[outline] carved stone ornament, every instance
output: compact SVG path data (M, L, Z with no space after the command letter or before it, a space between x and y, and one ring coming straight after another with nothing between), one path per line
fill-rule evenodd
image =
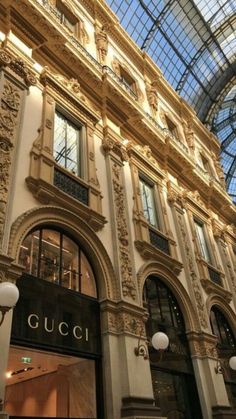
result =
M107 28L104 25L102 28L98 28L97 26L95 33L95 39L98 53L99 57L99 61L103 64L105 63L106 55L107 57L108 47L108 39L106 31Z
M112 68L116 75L120 77L120 63L118 59L116 58L115 57L112 61L111 66L112 64Z
M13 147L15 127L16 125L18 114L20 106L20 92L18 88L9 81L6 80L3 86L3 90L1 96L0 119L0 246L2 241L4 228L5 220L7 197L9 186L10 172L12 156L11 157Z
M109 312L107 316L107 324L104 330L110 332L110 333L121 334L125 333L134 335L138 337L142 336L140 337L146 338L145 324L145 320L143 320L133 315L135 314L130 313L118 312L120 313L113 312Z
M183 122L183 126L186 139L188 145L191 150L194 150L195 148L194 130L193 129L193 121L191 119L186 122Z
M158 96L156 84L154 83L151 84L147 83L146 86L146 90L147 98L150 108L152 116L155 118L157 114L158 110Z
M219 157L218 157L214 155L216 154L212 153L213 162L216 170L216 172L220 182L224 188L226 185L225 181L225 177L224 173L223 168L219 160Z
M55 79L64 85L71 91L75 94L78 95L80 95L80 85L77 79L74 78L68 79L62 75L58 74L54 74Z
M1 48L0 51L0 65L7 66L9 66L13 71L15 73L22 78L27 86L35 85L37 84L37 80L33 72L29 69L24 60L18 57L16 58L11 56L5 49Z
M192 286L194 292L196 305L201 326L204 328L207 328L207 322L205 310L205 306L201 291L201 290L197 276L194 268L194 264L189 245L188 241L188 237L184 224L182 217L184 216L178 213L177 216L179 226L181 234L183 246L184 246L186 258L188 264L188 268Z
M124 297L130 297L135 300L136 294L136 290L135 283L133 279L132 270L132 265L129 250L129 244L128 231L126 219L125 206L125 202L124 189L122 184L121 173L121 167L117 164L113 162L112 169L112 179L114 195L115 207L115 213L118 233L119 249L120 264L121 268L121 273L122 289Z

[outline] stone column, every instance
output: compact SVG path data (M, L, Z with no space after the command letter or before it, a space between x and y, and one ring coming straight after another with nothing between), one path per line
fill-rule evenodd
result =
M118 280L120 303L113 303L103 302L102 307L103 350L106 355L104 368L105 374L104 380L105 382L107 419L115 419L119 417L130 419L134 419L138 417L159 419L159 409L154 406L154 402L151 375L149 361L142 356L136 356L134 351L139 343L145 346L144 352L148 353L145 342L144 309L140 307L138 288L134 267L134 260L127 205L127 200L123 169L123 163L128 157L125 149L119 136L108 127L104 128L103 148L106 154L106 159L108 178L108 182L113 240L114 264Z

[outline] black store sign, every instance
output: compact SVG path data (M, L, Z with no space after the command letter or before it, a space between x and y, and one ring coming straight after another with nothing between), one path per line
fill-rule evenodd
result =
M99 304L96 300L81 295L75 292L51 283L28 275L23 275L17 282L20 294L20 298L14 310L12 330L12 343L22 344L32 346L73 354L92 356L99 356L101 351L100 346L100 327Z

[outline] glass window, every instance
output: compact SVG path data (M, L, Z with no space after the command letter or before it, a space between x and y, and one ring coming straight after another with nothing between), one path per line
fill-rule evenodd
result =
M62 2L57 0L56 4L56 8L58 13L59 18L60 16L60 21L63 25L67 26L66 27L72 34L77 35L78 30L77 29L78 24L77 20L69 10L64 6Z
M209 251L206 240L204 232L204 225L198 221L194 220L196 232L198 243L200 248L201 256L209 263L211 263L211 260Z
M19 263L25 266L26 272L34 276L83 294L93 297L97 297L96 283L92 268L87 258L76 242L61 232L51 229L43 228L29 234L24 240L21 246L19 258Z
M140 183L140 187L141 197L143 208L144 215L148 222L152 225L158 228L159 224L157 218L155 203L154 196L154 190L153 186L148 183L142 178L139 179Z
M55 112L54 129L54 157L57 163L73 173L78 176L81 176L80 157L80 128L75 125L63 115L57 111Z
M229 324L222 312L215 307L211 308L210 319L213 334L214 334L218 337L220 346L224 346L226 348L235 348L235 344L236 345L233 333Z
M135 82L131 76L130 76L128 72L124 70L124 68L120 66L120 77L123 83L127 85L135 94L136 92L136 87Z
M179 306L175 297L167 286L157 277L151 276L145 281L144 292L144 303L147 307L149 313L149 317L147 323L147 336L149 339L158 331L162 331L168 335L169 339L169 348L161 354L150 346L149 351L153 388L156 405L160 407L161 415L170 418L197 419L202 418L192 365L188 344L186 336L184 320Z
M165 119L166 117L166 121L168 129L171 133L173 135L174 135L178 140L179 136L178 130L175 124L173 123L171 119L169 119L166 115Z

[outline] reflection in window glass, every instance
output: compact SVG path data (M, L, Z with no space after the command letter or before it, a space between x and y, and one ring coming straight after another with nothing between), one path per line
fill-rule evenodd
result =
M42 229L30 233L24 240L21 246L19 258L19 263L25 266L25 271L32 275L80 293L93 297L97 297L96 283L92 269L87 258L78 245L71 239L62 233L58 231L50 229Z
M211 263L211 260L209 251L206 240L204 232L204 225L199 222L195 220L195 225L197 238L200 249L201 255L208 263Z
M154 197L154 190L153 186L152 186L146 182L141 178L140 179L140 189L143 208L144 215L148 222L152 225L158 228L158 224L156 212Z
M80 176L80 167L79 138L79 128L75 125L63 115L58 112L55 113L54 128L54 157L56 162L78 176Z

